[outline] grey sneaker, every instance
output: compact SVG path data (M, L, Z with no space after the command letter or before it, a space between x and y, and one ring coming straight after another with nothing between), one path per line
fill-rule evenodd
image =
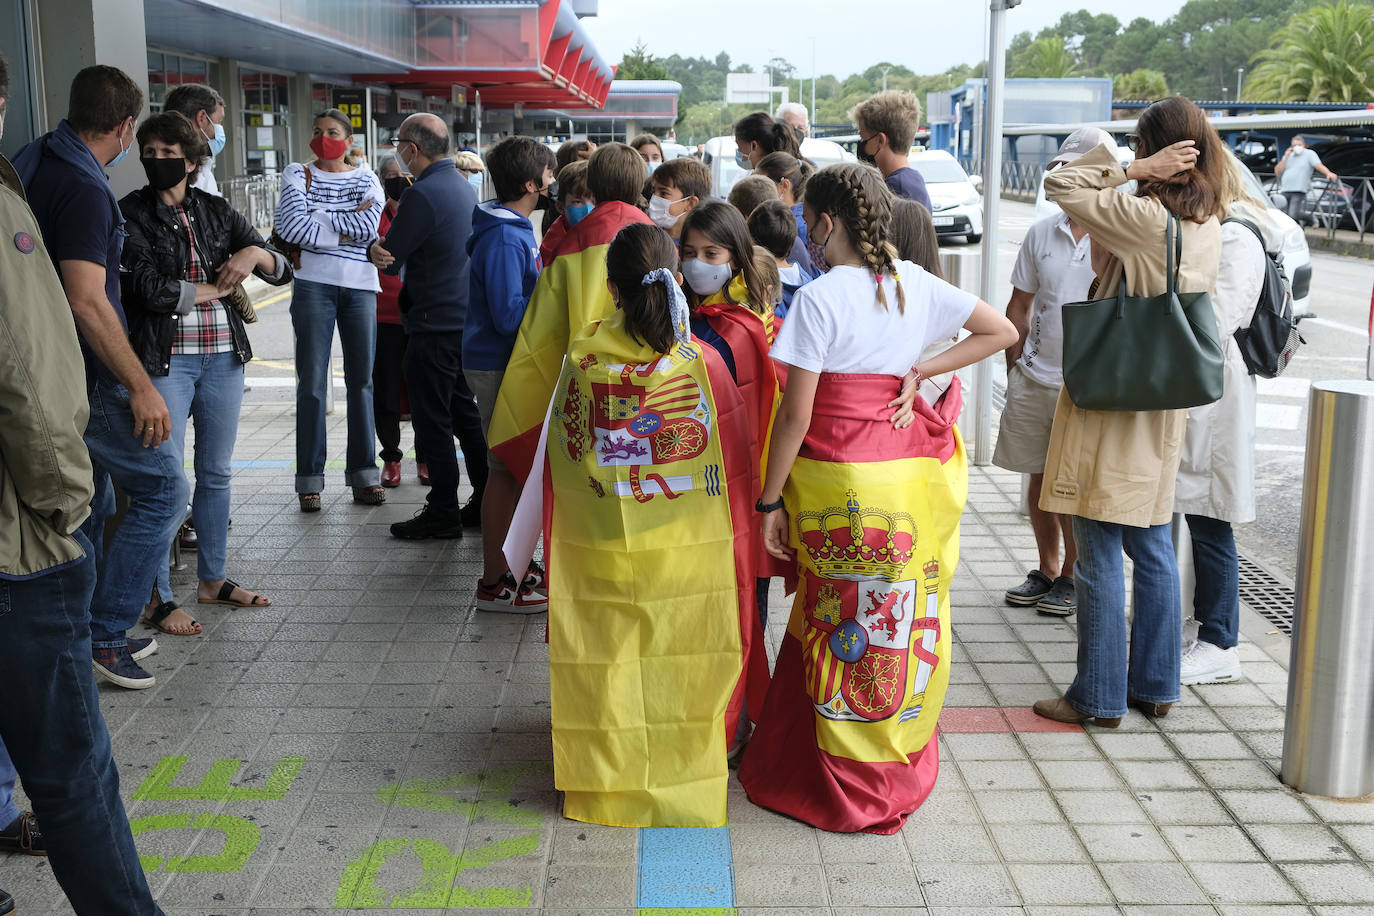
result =
M1076 612L1077 606L1074 581L1072 577L1061 576L1054 580L1051 590L1036 603L1037 612L1042 615L1055 616L1070 616Z
M1005 599L1008 604L1019 606L1030 606L1035 605L1050 592L1054 584L1052 580L1040 570L1036 569L1031 571L1024 582L1020 585L1005 592Z

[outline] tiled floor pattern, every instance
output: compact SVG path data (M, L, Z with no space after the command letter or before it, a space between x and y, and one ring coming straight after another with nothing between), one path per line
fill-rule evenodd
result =
M1085 730L1038 721L1026 707L1066 685L1074 671L1074 623L1003 606L1000 593L1035 560L1028 524L1017 514L1018 478L996 470L972 470L954 601L952 680L942 721L940 779L930 799L895 837L829 835L756 807L731 783L729 830L656 832L599 827L563 820L552 781L544 619L473 614L466 609L478 568L478 541L404 543L390 539L385 526L414 512L424 495L412 472L383 508L356 507L332 470L322 514L296 511L291 476L293 416L285 405L249 403L240 430L229 574L271 596L270 610L191 607L207 629L199 639L160 638L163 649L147 663L160 682L148 692L101 691L129 808L151 884L168 914L192 916L334 912L493 912L512 907L562 916L686 912L779 916L810 914L1271 914L1367 914L1374 911L1374 805L1303 797L1281 786L1275 775L1281 749L1287 644L1246 614L1243 683L1190 689L1168 718L1152 722L1132 711L1118 731ZM69 912L43 859L0 858L0 885L17 896L21 913ZM777 646L787 605L775 588L769 640ZM342 455L342 416L331 418L331 448ZM178 594L193 599L192 569L177 574Z

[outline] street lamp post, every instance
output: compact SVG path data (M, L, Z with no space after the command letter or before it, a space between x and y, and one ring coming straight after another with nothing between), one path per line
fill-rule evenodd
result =
M883 92L887 91L887 77L888 73L891 68L892 67L882 67L883 80L882 87Z
M999 228L1000 180L1003 140L1003 100L1005 76L1005 16L1007 10L1019 5L1022 0L991 0L989 23L989 41L984 125L983 178L984 221L981 259L982 263L981 298L988 303L995 300ZM974 465L988 465L992 456L991 430L992 422L992 363L990 357L977 364L974 373L974 416L975 420Z
M1245 69L1243 66L1238 68L1237 84L1236 93L1236 99L1238 103L1242 98L1241 94Z

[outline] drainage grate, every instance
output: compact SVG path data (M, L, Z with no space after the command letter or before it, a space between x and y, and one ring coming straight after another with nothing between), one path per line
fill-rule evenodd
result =
M1241 600L1286 635L1292 635L1295 592L1276 579L1265 570L1245 557L1239 556L1239 595Z

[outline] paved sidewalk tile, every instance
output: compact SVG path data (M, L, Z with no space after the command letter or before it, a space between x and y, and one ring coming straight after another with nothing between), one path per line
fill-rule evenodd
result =
M399 542L385 527L416 512L425 496L408 457L402 483L381 507L356 506L331 466L321 514L299 513L291 481L295 421L279 387L265 387L245 404L237 452L229 572L273 599L270 609L195 608L206 632L195 638L164 637L149 664L159 684L137 694L102 685L100 694L140 851L167 916L294 916L318 912L469 913L524 912L584 916L693 913L750 916L1095 916L1099 914L1337 916L1374 913L1374 804L1304 797L1279 783L1288 647L1269 638L1242 639L1242 681L1187 689L1169 716L1155 721L1132 711L1117 730L1061 724L1034 716L1029 703L1058 693L1075 676L1076 618L1050 619L1004 604L1001 593L1036 561L1016 475L974 467L962 529L963 563L952 590L950 684L939 726L941 774L927 802L892 836L828 834L752 804L732 777L728 827L715 831L640 831L566 821L553 783L545 619L473 613L469 605L481 558L478 531L457 541ZM45 860L0 858L0 885L19 898L20 913L70 913ZM766 642L775 653L788 617L789 601L774 583ZM193 601L193 569L172 573L178 596ZM329 418L330 449L343 454L342 412Z

